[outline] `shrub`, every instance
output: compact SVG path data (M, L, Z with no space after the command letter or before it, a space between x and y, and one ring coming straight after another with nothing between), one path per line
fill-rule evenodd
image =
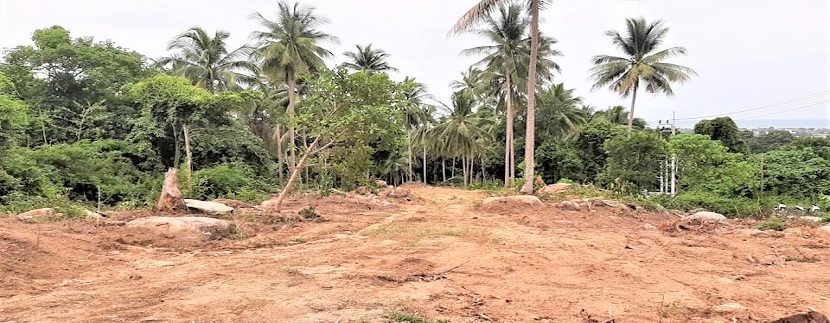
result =
M239 163L231 163L229 164L223 164L199 170L193 173L193 186L192 195L194 198L207 200L221 197L234 198L246 201L253 201L262 200L270 188L268 185L256 177L251 167L245 164Z
M674 209L678 209L688 211L701 208L726 215L732 217L747 217L756 216L763 213L771 208L770 203L765 200L756 200L707 192L696 192L695 191L681 193L674 197L663 196L657 198L663 206Z
M758 230L768 230L783 231L787 227L785 222L779 217L775 216L771 216L764 222L758 225Z

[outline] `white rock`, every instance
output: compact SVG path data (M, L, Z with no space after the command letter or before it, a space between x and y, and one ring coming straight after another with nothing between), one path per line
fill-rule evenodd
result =
M705 211L701 211L693 214L686 218L692 220L715 221L723 221L727 219L725 216L718 213Z
M184 199L185 203L188 208L198 210L206 213L215 214L227 214L232 212L235 209L224 204L216 202L203 201L190 199Z
M205 217L146 217L133 220L126 224L126 228L140 230L142 230L169 238L188 240L211 240L221 238L229 233L230 223L224 220Z
M802 220L816 222L821 222L822 220L822 218L821 217L813 216L801 216L797 218L800 220Z
M538 197L530 195L513 195L515 196L491 197L485 198L482 203L482 207L486 208L495 207L527 206L539 206L544 205Z
M580 209L580 204L574 201L563 201L558 205L562 208L566 210L575 211L579 211Z
M826 225L821 227L818 229L819 234L822 234L829 238L830 238L830 225Z
M739 303L733 303L727 303L715 306L712 307L712 311L718 313L724 314L725 313L729 313L742 312L747 310L747 308Z
M540 194L548 194L563 193L567 192L571 184L567 183L558 183L554 184L548 185L542 188L537 192Z
M36 209L25 212L17 215L18 219L25 221L33 221L38 219L49 218L53 218L62 215L55 210L51 208L42 208L40 209Z

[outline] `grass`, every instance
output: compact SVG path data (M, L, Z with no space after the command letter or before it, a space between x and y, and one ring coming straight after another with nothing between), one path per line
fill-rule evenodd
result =
M390 312L385 316L393 322L400 323L449 323L449 320L435 320L421 316L416 314L400 311L395 310Z
M771 216L764 222L758 225L758 230L768 230L783 231L787 226L785 222L780 218L776 216Z

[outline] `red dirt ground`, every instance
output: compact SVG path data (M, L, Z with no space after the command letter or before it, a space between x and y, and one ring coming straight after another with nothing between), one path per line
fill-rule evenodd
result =
M642 211L630 212L600 208L578 212L563 211L548 203L544 208L491 213L476 210L486 193L411 185L415 201L384 206L348 197L297 197L288 204L295 210L311 203L329 221L320 223L266 224L239 222L245 239L212 241L197 246L180 246L163 238L148 237L142 244L126 244L124 227L105 227L79 221L38 224L23 223L14 218L0 219L0 322L388 322L387 315L395 310L453 322L601 322L614 318L615 322L763 322L811 309L830 314L830 239L817 236L814 228L804 226L773 234L751 231L752 221L733 221L727 225L678 228L673 216ZM711 307L733 301L749 308L745 313L714 313Z

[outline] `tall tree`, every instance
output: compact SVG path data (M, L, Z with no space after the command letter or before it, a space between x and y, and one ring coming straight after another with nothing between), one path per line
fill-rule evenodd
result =
M246 59L250 54L250 47L244 46L229 52L225 42L230 35L227 31L217 30L212 37L202 27L192 27L172 40L168 46L168 50L176 52L173 55L160 59L157 64L171 68L172 72L190 79L194 84L210 91L214 92L237 88L239 83L251 83L255 78L243 72L251 72L256 70L256 65Z
M628 18L626 22L626 36L621 35L618 31L609 31L605 34L611 38L613 44L623 51L625 57L606 55L598 55L593 58L594 67L590 70L591 76L595 80L594 89L608 86L611 90L619 93L624 97L631 95L632 99L628 120L628 129L630 133L634 119L634 110L637 93L642 82L645 86L645 90L650 93L662 93L669 96L673 95L672 82L684 82L697 73L685 66L665 62L667 59L680 55L684 55L687 51L682 47L673 47L662 50L658 50L669 30L660 20L649 23L642 18Z
M454 94L452 98L452 107L443 106L448 114L431 130L434 137L442 138L436 147L439 153L445 156L461 157L464 178L463 182L465 186L470 182L474 158L482 153L491 137L488 131L489 125L492 124L492 119L477 113L476 108L477 103L470 91L461 91Z
M417 82L414 78L406 77L401 84L404 96L406 100L404 110L404 126L407 133L407 163L408 167L407 180L412 182L414 176L413 163L414 153L413 149L414 143L413 138L417 129L429 122L432 118L431 111L427 106L425 100L430 99L431 95L427 91L426 86L421 83Z
M390 66L386 60L390 55L381 49L374 49L372 44L369 44L365 47L358 44L354 52L348 51L343 54L352 61L343 64L343 66L357 71L372 71L376 72L397 71L397 69Z
M540 137L561 139L567 137L571 137L577 133L582 124L587 121L580 108L583 99L574 94L575 89L566 89L563 83L552 85L552 86L540 94L539 107L539 111L540 125L539 129Z
M314 8L301 6L297 2L292 6L282 0L278 5L276 19L270 21L260 13L253 14L255 18L266 30L253 32L252 36L258 43L258 48L252 52L253 57L259 61L263 73L271 79L284 81L288 88L288 105L286 110L288 118L288 137L290 141L288 165L290 173L296 166L296 151L294 144L296 137L296 128L297 76L325 69L324 58L332 56L332 53L321 46L322 42L336 42L337 38L317 29L328 21L316 15Z
M509 187L515 175L515 153L513 127L515 114L514 99L518 90L515 86L520 80L526 80L531 56L531 41L528 30L530 23L529 19L523 14L524 8L516 3L508 6L501 6L497 13L491 13L484 18L484 27L473 31L488 40L492 44L468 49L461 53L471 55L486 55L477 65L484 66L489 83L496 86L500 99L505 104L505 121L506 127L505 150L505 187ZM551 49L551 44L556 43L554 39L542 36L540 41L544 43L542 57L537 64L539 75L548 81L552 76L552 71L559 69L558 65L546 57L550 56L559 55L559 52Z
M530 57L528 67L527 90L528 95L527 106L525 156L525 183L521 191L527 194L532 194L534 190L533 183L535 178L534 169L535 113L536 98L535 98L537 79L537 64L539 48L539 15L540 7L548 2L545 0L528 0L531 20L530 25L530 36L531 40ZM497 6L509 2L506 0L481 0L463 16L459 19L453 28L453 31L460 32L468 29L475 24L480 21L487 15Z

